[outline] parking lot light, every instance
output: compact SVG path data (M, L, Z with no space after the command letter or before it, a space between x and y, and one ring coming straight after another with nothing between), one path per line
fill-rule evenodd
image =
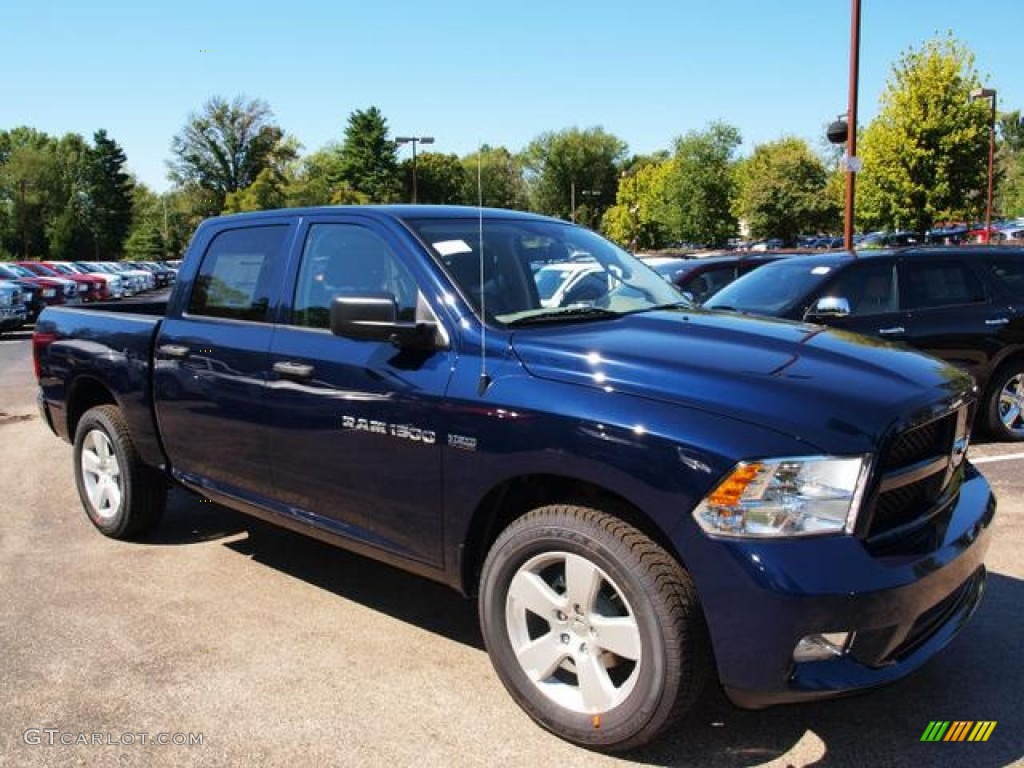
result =
M988 163L985 240L986 244L992 244L992 232L991 228L993 197L994 163L995 129L997 94L996 89L978 88L971 91L970 96L971 101L986 99L990 100L991 108L990 117Z

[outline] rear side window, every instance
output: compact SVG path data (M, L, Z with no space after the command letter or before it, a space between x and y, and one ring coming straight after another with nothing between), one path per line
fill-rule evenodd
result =
M682 290L688 292L692 295L695 302L700 303L734 280L736 276L734 267L729 266L708 270L683 282L679 286Z
M1024 299L1024 258L995 257L988 260L987 264L990 271L1015 297Z
M914 261L907 261L901 266L900 277L901 307L908 310L935 308L985 302L986 298L980 279L966 264L959 262L940 262L926 263Z
M193 288L188 309L189 314L253 321L267 321L270 301L270 276L274 264L281 259L288 228L287 224L233 229L222 232L213 239L207 250Z

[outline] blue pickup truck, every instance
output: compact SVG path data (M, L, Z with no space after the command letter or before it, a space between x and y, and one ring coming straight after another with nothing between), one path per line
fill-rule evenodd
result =
M516 701L541 725L574 743L616 751L646 743L677 721L712 678L742 707L825 698L890 682L921 666L961 630L981 600L995 500L985 479L965 460L977 390L969 376L931 357L825 327L696 310L649 267L585 228L525 213L452 207L364 206L271 211L210 219L198 227L167 302L46 309L33 339L42 414L55 434L74 445L74 478L90 521L113 538L141 537L159 521L170 482L180 484L222 504L448 584L478 599L483 638L498 675ZM554 307L541 304L534 274L540 264L589 258L601 272L601 291Z

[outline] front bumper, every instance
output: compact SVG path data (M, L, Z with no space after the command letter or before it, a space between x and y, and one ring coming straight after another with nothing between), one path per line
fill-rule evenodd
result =
M4 306L0 307L0 330L11 330L20 328L27 323L27 312L24 305L17 305L15 306Z
M843 536L767 541L718 540L690 566L702 598L721 682L729 698L739 706L758 708L774 704L826 698L882 685L900 678L922 666L960 631L979 604L985 584L984 557L989 544L995 501L986 479L968 464L964 482L954 503L930 523L935 526L935 544L922 553L878 556L870 553L859 539ZM800 639L817 633L853 633L845 653L825 661L794 662L793 653Z

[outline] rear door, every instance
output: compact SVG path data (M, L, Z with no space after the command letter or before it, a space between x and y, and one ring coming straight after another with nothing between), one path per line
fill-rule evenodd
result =
M983 384L987 379L992 360L1005 345L999 336L1009 317L1010 307L987 290L979 273L963 254L951 253L947 254L908 254L898 260L898 274L901 305L907 314L904 323L906 343L944 359L969 371Z
M450 348L427 352L400 349L391 343L338 337L329 331L329 304L337 293L390 293L396 297L400 319L412 320L427 309L424 296L437 292L421 290L403 244L374 220L348 213L309 218L300 232L301 252L290 305L282 310L270 350L265 408L270 427L271 472L277 497L297 516L334 532L435 566L442 563L441 498L442 399L455 360Z
M286 219L238 226L217 230L205 244L197 241L194 248L202 251L202 261L192 283L183 285L156 340L154 376L155 409L164 446L176 473L189 482L259 505L273 492L268 456L265 399L267 362L272 333L270 316L283 276L287 251L295 226Z

